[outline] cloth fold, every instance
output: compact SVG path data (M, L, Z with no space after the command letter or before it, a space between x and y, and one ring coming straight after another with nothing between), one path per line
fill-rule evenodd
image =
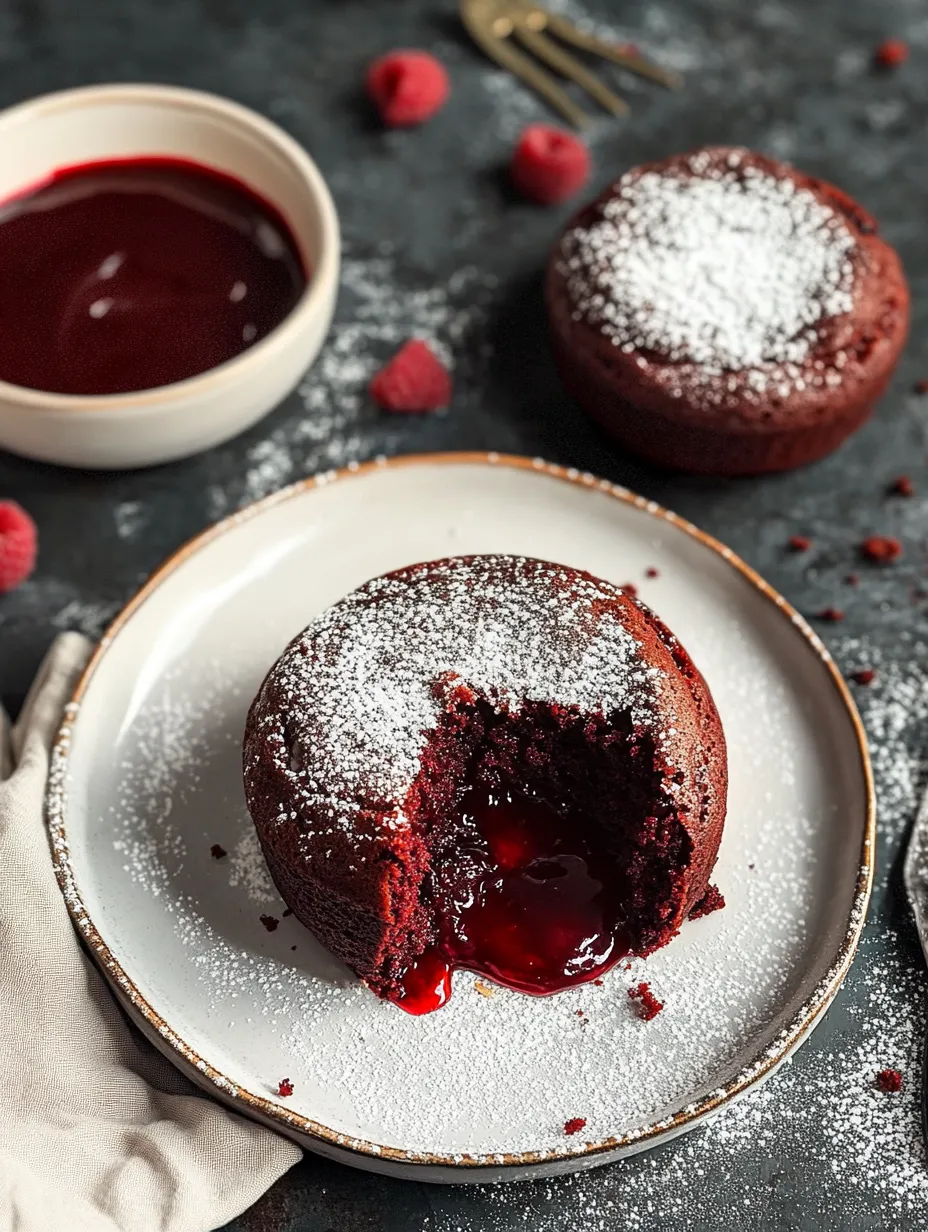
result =
M13 728L0 708L0 972L0 1232L212 1232L248 1207L301 1156L297 1145L231 1112L202 1095L124 1019L103 978L82 949L56 884L42 812L49 751L62 709L89 654L91 645L79 634L64 634L55 641Z

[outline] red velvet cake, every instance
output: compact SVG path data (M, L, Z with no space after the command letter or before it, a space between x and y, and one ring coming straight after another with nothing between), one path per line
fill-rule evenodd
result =
M625 446L659 465L701 473L746 474L783 470L826 455L863 423L887 385L908 333L909 295L897 253L878 235L876 221L840 189L745 149L707 148L630 170L572 220L551 256L545 296L556 360L567 389L583 407Z
M461 966L524 992L546 993L595 978L627 954L645 955L668 942L706 893L724 823L727 777L724 736L708 687L682 647L649 610L618 587L567 567L518 557L478 555L415 565L373 580L328 609L294 640L270 671L248 713L244 752L245 794L271 873L293 913L376 993L415 1013L437 1008L449 995L451 970Z

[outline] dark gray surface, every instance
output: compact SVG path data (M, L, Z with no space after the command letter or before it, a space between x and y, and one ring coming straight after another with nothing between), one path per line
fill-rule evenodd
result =
M240 440L185 463L137 474L73 474L0 455L0 495L18 498L38 519L43 550L36 579L0 602L0 694L15 707L54 632L72 625L94 634L162 558L220 514L309 470L382 452L481 447L543 455L616 479L667 504L729 543L807 613L832 604L847 610L844 624L821 627L844 668L877 664L879 681L859 694L873 742L881 804L880 873L864 946L845 990L810 1044L764 1090L708 1128L648 1156L571 1180L489 1190L442 1189L380 1179L308 1158L233 1228L322 1232L401 1230L578 1232L617 1228L922 1228L928 1221L928 1177L918 1136L915 1089L924 992L919 952L899 892L894 860L920 785L928 718L924 537L928 520L927 403L910 391L928 369L923 338L928 260L921 235L927 214L928 22L918 0L746 4L742 1L560 5L607 23L687 71L687 88L679 97L635 87L631 120L603 123L593 133L597 185L631 164L706 142L747 143L836 181L873 210L903 255L915 299L913 337L893 387L872 421L841 452L810 469L761 481L727 482L667 477L625 459L564 400L548 359L538 292L540 267L565 210L537 210L511 199L500 172L521 124L546 112L493 72L459 34L452 0L158 0L8 0L0 5L0 105L53 88L104 80L159 80L219 90L274 117L307 145L332 183L348 250L347 279L330 348L305 391ZM407 45L436 49L451 69L455 89L450 107L421 131L383 134L372 120L358 88L366 62L386 48ZM370 371L411 330L432 331L454 354L458 384L447 416L388 420L359 397ZM856 563L856 544L873 531L902 535L905 560L885 570ZM872 48L888 32L910 38L914 58L897 74L874 74L868 66ZM873 1073L884 1064L903 1067L907 1089L897 1098L873 1093ZM911 474L919 494L909 501L885 498L886 484L902 471ZM783 545L794 531L814 537L811 553L791 556ZM851 569L862 575L857 589L843 581Z

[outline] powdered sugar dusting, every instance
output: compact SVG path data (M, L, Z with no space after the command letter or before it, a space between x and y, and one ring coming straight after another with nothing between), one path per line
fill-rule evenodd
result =
M851 310L855 240L845 222L807 190L747 163L742 150L706 149L661 171L632 171L618 181L592 221L569 231L562 241L560 265L576 318L596 325L616 347L677 364L695 365L709 379L728 373L746 373L746 386L757 394L773 386L790 388L805 379L801 366L812 354L822 322Z
M672 732L662 671L647 662L635 637L616 616L597 616L597 605L615 600L620 592L614 587L544 562L492 556L452 559L373 580L322 614L285 652L265 684L264 705L256 710L258 739L249 745L249 759L272 751L299 802L328 813L332 826L351 825L363 798L403 798L418 772L422 749L445 704L435 687L441 680L462 684L501 709L517 710L524 700L549 702L602 714L622 710L669 751Z

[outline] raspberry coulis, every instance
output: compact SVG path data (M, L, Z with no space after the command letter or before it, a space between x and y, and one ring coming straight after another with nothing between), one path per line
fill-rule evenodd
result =
M404 973L402 991L390 998L407 1012L418 1015L439 1009L450 997L452 971L463 967L522 993L546 995L595 979L630 952L630 942L620 920L620 896L615 881L614 863L578 818L560 813L542 801L515 793L472 789L460 805L461 844L436 869L436 904L440 922L440 939Z
M60 169L46 180L0 205L0 379L34 389L73 395L108 395L149 389L195 376L235 357L273 330L291 311L308 283L296 242L276 209L232 177L183 159L146 157L83 164Z

